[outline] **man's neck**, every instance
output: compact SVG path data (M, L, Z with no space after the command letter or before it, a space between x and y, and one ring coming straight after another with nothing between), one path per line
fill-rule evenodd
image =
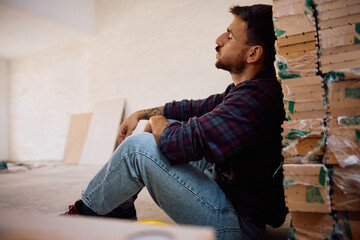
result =
M232 80L235 85L235 86L242 82L249 80L256 76L257 74L263 70L263 67L255 66L250 66L252 67L245 68L243 72L239 73L231 73Z

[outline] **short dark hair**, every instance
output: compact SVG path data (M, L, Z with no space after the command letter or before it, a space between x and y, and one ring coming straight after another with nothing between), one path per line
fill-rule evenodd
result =
M235 6L230 8L230 12L235 16L240 18L248 24L247 33L247 44L251 46L258 45L262 46L264 50L264 66L268 68L274 66L275 56L275 48L274 44L276 39L272 17L272 5L257 4L250 6Z

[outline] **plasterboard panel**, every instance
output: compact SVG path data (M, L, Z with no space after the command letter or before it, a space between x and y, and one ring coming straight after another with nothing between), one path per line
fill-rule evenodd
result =
M123 114L125 105L125 99L117 99L115 100L107 101L96 104L93 113L88 134L85 143L83 151L80 160L80 164L104 164L111 156L113 152L116 141L118 127L122 119Z
M63 162L69 164L78 164L80 160L83 149L86 139L90 124L92 115L92 113L84 113L80 114L74 114L71 116L65 149L64 153Z

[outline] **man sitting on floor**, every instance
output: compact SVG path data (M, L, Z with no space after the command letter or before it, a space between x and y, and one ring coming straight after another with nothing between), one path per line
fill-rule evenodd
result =
M275 38L272 17L272 7L267 5L254 5L245 7L235 6L229 10L235 17L225 32L216 39L217 58L216 67L228 71L231 75L233 81L222 94L216 94L202 100L187 100L170 102L161 107L138 111L131 115L120 125L118 139L120 144L109 161L93 178L82 194L81 200L70 206L69 214L92 215L136 219L136 213L133 202L137 194L145 186L153 199L176 223L214 227L218 239L260 239L265 230L266 223L277 228L284 222L287 212L285 205L282 182L283 176L282 171L278 170L283 158L281 154L281 125L285 117L281 87L276 78L273 64L275 55L274 44ZM149 120L143 133L131 135L141 119Z

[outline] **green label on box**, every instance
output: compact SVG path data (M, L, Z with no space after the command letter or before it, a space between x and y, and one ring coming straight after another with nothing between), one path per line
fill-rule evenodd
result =
M344 221L343 223L343 227L346 235L349 239L353 240L351 228L350 224L348 222Z
M341 122L340 120L341 125L360 125L360 116L356 116L352 117L345 117L341 118Z
M292 179L284 178L283 181L283 185L286 189L288 187L286 186L292 185L296 185L296 184Z
M360 87L358 88L345 88L345 98L349 98L358 99L360 98Z
M318 180L321 185L324 186L325 186L326 179L326 175L327 175L325 170L324 167L321 167L320 169L319 176L319 180Z
M360 143L360 129L355 129L355 135L356 141L359 141Z
M309 132L295 129L291 129L289 133L285 136L285 139L293 140L298 138L300 137L302 138L308 135L311 132Z
M355 35L354 37L354 44L359 44L360 42L360 41Z
M324 78L325 83L328 84L334 81L344 81L345 79L345 74L343 72L337 71L331 71L325 75Z
M294 114L294 108L295 102L293 101L289 101L288 105L289 103L288 108L291 114Z
M275 35L278 37L282 36L285 32L286 34L286 31L275 28Z
M313 14L314 10L313 5L314 5L313 0L307 0L305 1L305 5ZM307 11L305 11L305 14L307 14Z
M356 23L355 25L355 29L356 33L360 34L360 23Z
M321 197L321 192L319 187L315 186L306 186L306 202L311 203L316 203L325 204L325 202L322 196Z

